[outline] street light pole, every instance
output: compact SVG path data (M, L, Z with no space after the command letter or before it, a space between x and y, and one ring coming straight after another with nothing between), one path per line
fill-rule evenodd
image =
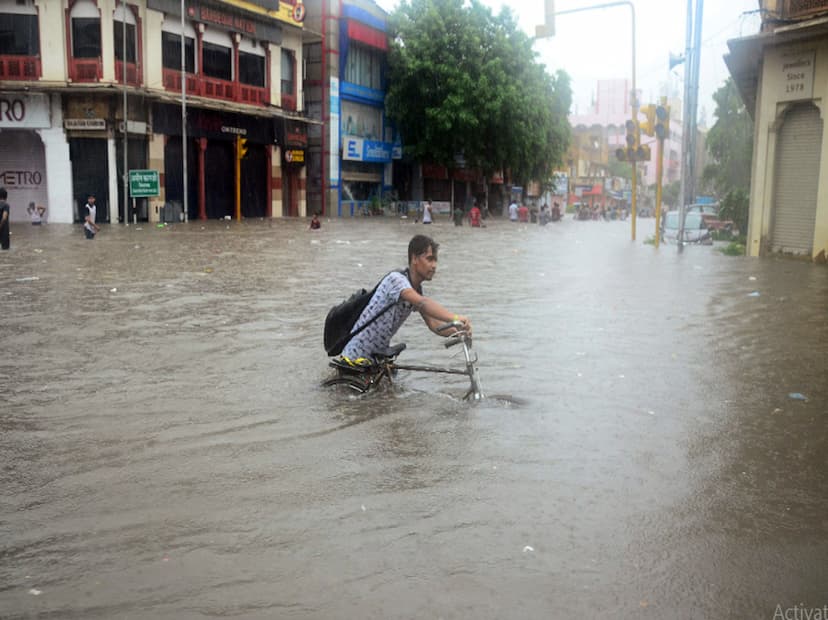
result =
M680 254L683 250L686 210L686 206L694 201L695 193L695 169L698 93L698 85L700 68L701 36L703 13L703 0L696 0L695 19L693 17L693 0L687 0L686 52L685 57L684 111L682 145L682 170L680 195L678 240L677 247Z
M129 200L128 191L128 133L127 83L126 48L126 5L122 0L121 4L122 40L122 57L121 61L122 65L123 93L123 197L123 214L125 226L129 227L128 216L128 204Z
M183 213L184 221L188 222L188 187L187 164L187 131L186 108L186 86L185 37L185 0L181 0L181 14L180 18L181 34L181 110L182 132L182 171L183 193Z
M635 20L635 8L633 3L629 0L621 0L585 7L553 12L555 16L607 8L624 5L630 7L631 15L632 57L631 65L632 69L631 99L632 115L633 122L637 124L637 120L639 105L636 89L636 43ZM637 161L633 160L631 163L632 167L632 178L631 187L632 191L631 208L632 240L634 241L636 237L637 171ZM549 30L554 33L554 27Z

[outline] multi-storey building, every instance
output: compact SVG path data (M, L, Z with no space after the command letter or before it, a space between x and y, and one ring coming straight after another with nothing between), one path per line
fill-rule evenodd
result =
M758 256L770 253L791 253L825 261L828 250L828 138L824 130L828 98L828 0L759 0L763 24L759 34L729 41L730 53L725 60L750 114L754 120L754 135L747 248L749 255Z
M8 189L13 221L24 219L29 202L45 205L51 222L71 222L83 219L81 209L89 192L97 195L99 220L116 222L127 214L154 221L183 203L186 176L188 218L219 218L236 214L236 184L241 188L240 214L245 218L304 214L305 153L308 122L303 112L302 69L304 5L293 0L134 0L0 0L0 184ZM158 196L124 201L124 151L128 170L156 170L159 178ZM236 156L246 148L247 153L236 170Z
M307 69L306 98L309 115L322 124L311 132L309 148L309 209L333 215L348 216L366 212L392 187L393 160L401 157L401 145L394 140L394 131L385 114L387 38L386 29L387 13L371 0L311 0L306 3L308 14L306 22L309 28L320 33L322 41L306 44Z

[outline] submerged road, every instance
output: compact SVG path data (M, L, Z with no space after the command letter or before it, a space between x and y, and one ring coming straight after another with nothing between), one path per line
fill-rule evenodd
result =
M12 249L0 255L0 618L242 618L771 618L828 605L828 376L828 269L810 263L725 256L709 247L654 248L641 242L652 233L653 220L639 220L638 242L630 242L629 223L564 221L544 227L491 220L484 230L387 218L323 221L321 231L309 232L305 220L191 223L171 226L105 226L94 241L86 241L77 225L12 226ZM322 345L322 323L329 306L405 263L408 239L419 231L441 242L438 272L425 291L451 309L471 316L484 391L505 396L474 404L462 402L463 378L401 372L395 389L362 397L318 387L329 371ZM406 363L461 364L414 316L400 331Z

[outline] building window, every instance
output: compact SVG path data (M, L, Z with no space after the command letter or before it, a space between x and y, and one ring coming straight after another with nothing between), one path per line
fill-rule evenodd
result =
M382 88L381 82L383 55L379 52L364 46L355 43L351 43L347 56L345 72L345 81L365 87L378 90Z
M244 52L239 52L239 82L249 85L260 87L265 87L265 57Z
M127 23L126 28L126 62L131 63L136 63L136 50L135 25ZM123 23L119 21L114 21L114 37L115 59L118 61L124 61L124 55Z
M37 15L0 13L0 55L38 56L39 52L39 35Z
M83 17L75 17L71 19L72 31L72 53L74 58L99 58L101 55L101 42L100 19L96 17L95 18Z
M208 76L228 81L232 81L232 52L230 48L212 43L203 42L203 73Z
M181 37L177 34L164 31L162 34L162 64L165 69L181 70ZM185 37L185 71L188 73L195 73L195 43L193 38Z
M282 49L281 52L281 94L291 96L295 94L295 61L294 52Z

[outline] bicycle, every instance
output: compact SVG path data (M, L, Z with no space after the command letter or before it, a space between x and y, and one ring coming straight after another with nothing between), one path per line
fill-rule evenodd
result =
M406 343L400 343L378 352L374 352L375 364L354 364L342 358L331 360L329 365L336 370L336 374L323 382L323 386L343 385L360 393L365 393L376 388L384 382L391 383L399 370L460 375L468 376L470 383L469 388L462 400L480 400L484 398L477 368L478 357L472 350L472 337L461 329L463 323L452 321L436 327L436 331L441 332L453 327L458 330L446 338L445 347L449 348L456 345L462 345L464 354L465 364L464 369L422 365L398 364L396 359L406 348Z

